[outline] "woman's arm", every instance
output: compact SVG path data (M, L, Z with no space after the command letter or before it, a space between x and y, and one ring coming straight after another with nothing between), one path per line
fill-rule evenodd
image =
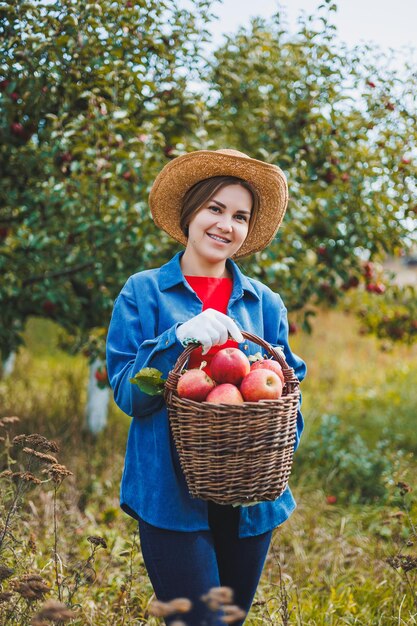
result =
M133 417L145 417L160 409L164 402L163 396L150 396L141 391L137 385L133 385L129 380L140 370L145 367L152 367L160 370L165 379L184 348L176 336L176 329L179 324L175 324L158 336L151 339L144 339L138 306L130 278L115 301L107 336L106 351L107 367L110 384L114 393L114 400L121 410ZM146 309L146 292L142 304ZM152 314L150 307L143 314Z

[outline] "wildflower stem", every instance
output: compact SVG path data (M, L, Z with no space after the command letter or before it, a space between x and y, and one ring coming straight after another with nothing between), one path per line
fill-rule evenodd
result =
M54 553L55 575L58 592L59 601L62 601L61 586L59 578L58 565L58 555L57 551L58 541L57 515L57 491L58 487L59 486L55 485L54 490Z
M416 609L417 609L417 595L406 571L404 571L404 576L407 583L410 589L412 597L413 597L413 602Z
M12 516L15 512L17 508L17 504L23 489L24 482L23 480L19 480L16 488L14 496L12 502L9 507L2 532L0 536L0 551L1 551L6 534L9 532L9 528L11 521Z
M22 599L20 596L16 601L14 605L11 607L10 611L6 614L5 621L3 626L7 626L8 622L9 624L9 619L13 617L16 617L16 610L19 603L20 603Z
M408 522L409 522L414 537L417 537L417 530L413 523L413 521L410 514L410 508L407 503L406 499L404 494L402 497L403 504L403 508L406 514Z
M288 594L282 574L282 570L281 565L278 560L279 579L280 601L280 613L282 621L282 626L288 626L290 623L290 616L288 608Z
M10 533L10 528L12 516L16 512L19 499L20 499L24 490L25 484L25 480L18 480L15 490L13 499L9 507L0 537L0 552L2 551L3 543L7 534ZM7 467L10 471L11 465L15 463L14 459L10 455L11 444L9 435L7 432L6 439ZM27 471L30 472L32 468L32 457L27 465Z
M301 626L302 622L301 615L301 610L299 592L298 588L296 585L295 589L297 605L297 621L299 626Z
M124 626L127 612L129 604L129 599L131 595L132 586L133 582L133 564L134 556L137 546L136 542L138 533L136 530L133 536L132 546L130 551L129 572L128 584L126 587L126 601L123 608L123 612L121 626Z

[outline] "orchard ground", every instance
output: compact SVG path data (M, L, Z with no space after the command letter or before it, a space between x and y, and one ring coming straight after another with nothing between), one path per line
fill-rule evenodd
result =
M251 613L246 623L250 626L268 624L325 625L359 624L372 625L417 624L416 586L417 504L415 496L417 433L415 427L417 348L400 345L381 351L376 339L359 335L358 321L341 311L321 312L314 321L314 334L297 333L291 336L292 349L308 363L308 375L302 386L305 429L295 460L291 484L299 506L288 522L274 532L273 542ZM73 472L59 490L57 502L49 485L35 485L26 493L12 532L19 543L5 555L5 564L13 569L15 578L30 572L41 574L51 589L46 597L68 601L77 616L71 625L153 625L161 622L148 614L153 595L143 564L134 521L121 512L118 505L118 491L129 419L112 403L107 430L95 439L82 432L86 397L87 363L83 357L70 357L56 348L56 328L51 323L31 318L26 335L27 347L18 354L14 374L0 382L1 416L16 415L21 419L11 433L38 433L60 443L59 461ZM22 601L19 622L10 617L8 623L26 626L43 601ZM89 561L92 549L87 537L102 537L106 542ZM54 505L57 512L57 533L53 532ZM55 549L59 557L58 575L53 559ZM2 591L9 591L8 581L4 581Z

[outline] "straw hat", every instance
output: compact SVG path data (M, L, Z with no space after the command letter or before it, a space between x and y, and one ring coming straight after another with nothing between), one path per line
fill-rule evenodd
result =
M215 151L207 150L195 151L180 156L167 163L156 178L150 192L149 198L150 208L155 224L183 245L187 245L187 238L180 228L180 215L183 197L187 190L198 182L215 176L226 175L239 177L252 184L259 196L260 203L258 215L252 231L234 257L242 257L263 249L271 242L281 223L285 213L288 201L288 190L285 176L278 166L254 159L243 153L232 149L221 149Z

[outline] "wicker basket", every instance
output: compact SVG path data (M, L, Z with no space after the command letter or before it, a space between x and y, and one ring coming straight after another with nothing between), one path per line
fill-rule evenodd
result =
M246 332L241 332L245 338L261 346L278 361L283 370L285 382L281 399L255 402L247 402L242 405L218 405L179 398L176 391L178 380L189 356L196 346L187 346L169 374L165 387L165 396L172 434L190 493L194 497L222 504L233 504L275 500L286 488L291 471L296 430L297 413L300 395L298 379L279 351L257 336Z

